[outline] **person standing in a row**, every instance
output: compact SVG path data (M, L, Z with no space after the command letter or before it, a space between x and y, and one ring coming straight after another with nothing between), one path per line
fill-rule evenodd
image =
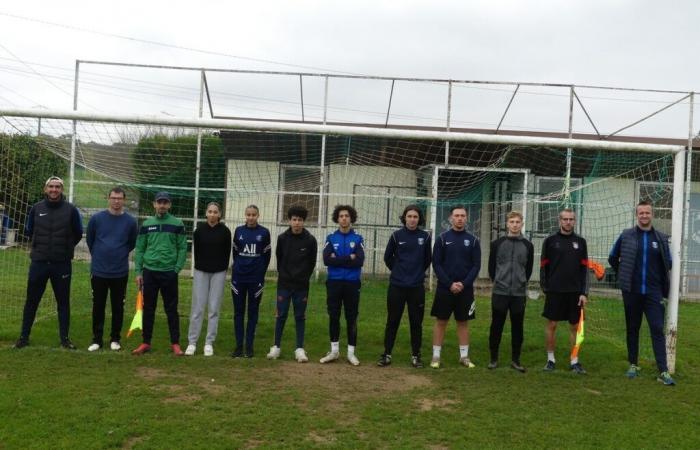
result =
M180 337L178 303L179 298L178 285L178 273L183 269L187 254L187 243L184 224L181 220L170 214L171 198L167 192L157 192L153 204L156 214L144 221L140 229L136 245L135 260L136 282L138 287L143 290L143 343L131 352L135 355L141 355L151 350L151 343L158 293L162 294L164 307L167 317L172 351L175 356L183 355L179 342Z
M206 221L199 224L193 234L194 265L192 299L188 338L188 345L184 354L191 356L195 354L197 345L201 330L205 309L207 310L207 331L203 353L206 357L214 354L213 346L217 336L219 315L225 284L231 249L231 232L221 221L221 206L215 202L211 202L207 205L206 214Z
M111 306L111 321L110 348L114 351L121 350L121 329L123 324L124 308L129 269L128 255L135 247L138 232L137 221L123 209L127 193L120 187L114 187L108 194L108 208L92 216L87 227L86 239L91 255L91 283L93 299L92 319L93 339L87 350L93 352L102 348L107 295L109 291Z
M252 358L254 354L254 344L255 332L258 320L260 303L262 299L266 272L271 259L271 238L269 230L258 223L259 215L259 208L255 205L249 205L245 210L245 224L237 227L234 232L232 244L232 254L233 260L231 286L234 314L234 329L236 344L231 356L235 358L240 357ZM246 306L248 318L247 326L245 323Z
M513 211L507 214L507 235L495 240L491 244L488 264L489 276L493 282L492 297L492 319L489 338L490 358L489 369L495 369L498 365L499 348L506 317L510 311L511 331L511 368L524 373L527 369L519 362L523 340L523 328L525 313L527 285L532 273L534 260L534 246L522 235L523 217L520 212Z
M384 352L379 358L377 366L389 366L392 361L392 351L404 309L407 305L410 330L412 352L411 365L416 368L424 367L421 359L422 331L425 303L425 274L431 263L432 258L431 239L430 233L420 228L425 225L425 219L421 209L415 205L408 205L399 219L404 226L400 229L393 232L387 244L384 256L385 263L391 271L389 288L387 294L387 319L384 338Z
M13 347L22 348L29 345L29 338L39 304L46 288L47 283L50 279L57 305L60 344L63 348L75 350L76 348L69 338L70 314L70 289L72 273L72 261L75 247L82 238L83 229L81 217L76 207L67 201L63 195L64 182L60 177L52 176L45 181L44 192L45 198L34 205L29 212L25 228L26 235L32 239L30 256L31 262L29 270L26 295L20 336Z

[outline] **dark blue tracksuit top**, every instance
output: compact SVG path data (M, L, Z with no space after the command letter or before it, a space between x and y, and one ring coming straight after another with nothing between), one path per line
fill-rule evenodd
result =
M433 251L433 268L438 280L437 289L443 292L448 292L452 282L462 282L466 290L472 288L481 266L481 251L478 239L468 231L456 231L451 229L441 234L436 240Z
M635 257L635 269L632 276L632 293L647 295L662 296L663 286L663 281L662 277L666 272L662 252L664 247L661 242L658 242L654 233L635 227L637 242L637 251ZM615 258L621 257L621 250L622 236L620 236L611 250L610 257ZM670 254L666 256L670 262L671 257Z
M348 233L342 233L339 229L328 235L323 250L323 257L324 263L328 268L328 272L327 279L333 281L359 281L361 278L361 268L364 262L364 254L363 237L351 228ZM355 259L351 258L350 254L355 254ZM333 253L336 257L330 257Z
M260 225L250 228L245 225L241 225L235 229L232 244L232 255L233 259L232 272L232 279L237 282L248 283L260 283L264 282L264 278L271 259L271 237L268 229Z
M430 233L424 230L418 229L412 231L404 227L393 232L387 244L384 256L384 262L391 271L390 284L397 287L410 288L423 286L426 270L430 265L432 257L431 252L431 238Z

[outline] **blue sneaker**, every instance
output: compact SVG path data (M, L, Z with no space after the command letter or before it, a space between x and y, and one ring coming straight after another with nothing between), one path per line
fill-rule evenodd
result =
M632 379L633 379L639 376L640 368L640 367L634 364L631 364L626 373L627 378Z
M658 381L662 383L666 386L671 386L675 385L675 382L668 372L661 372L657 378L657 382Z
M555 362L550 360L549 359L544 367L543 366L543 371L547 372L551 372L555 370Z

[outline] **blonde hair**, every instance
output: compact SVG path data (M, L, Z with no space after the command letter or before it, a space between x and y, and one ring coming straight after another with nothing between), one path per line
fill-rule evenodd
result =
M513 210L514 211L510 211L506 216L506 219L509 220L512 218L517 217L522 221L523 221L523 216L521 212Z

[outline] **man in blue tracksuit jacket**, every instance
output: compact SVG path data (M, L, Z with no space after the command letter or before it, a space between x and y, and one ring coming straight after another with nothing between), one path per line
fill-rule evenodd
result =
M610 253L609 262L618 274L618 280L622 292L625 312L628 356L630 366L627 372L628 378L637 378L640 369L638 365L639 343L639 333L643 313L647 317L657 367L660 373L658 380L666 385L675 384L668 371L664 332L665 309L661 298L668 297L670 280L669 273L672 261L667 236L652 227L653 212L650 202L643 201L636 206L637 226L623 231L615 243Z
M404 210L400 218L403 227L393 232L387 244L384 256L385 263L391 271L389 288L387 294L387 317L384 341L384 352L377 361L378 366L388 366L391 362L391 354L405 305L408 305L412 353L411 365L417 369L423 366L421 359L422 327L424 314L425 296L424 280L426 271L430 265L432 257L431 252L431 238L430 233L420 228L425 224L425 218L420 208L415 205L408 205Z
M359 361L355 354L355 349L357 337L357 318L359 310L359 299L361 283L361 269L364 262L364 256L363 238L352 229L352 225L357 221L357 212L351 205L336 205L332 217L333 221L339 225L338 229L327 237L323 251L324 264L328 267L327 284L327 307L329 318L329 330L331 345L331 350L319 361L324 364L339 359L339 343L341 307L345 310L348 344L347 359L349 363L355 366L359 365Z
M258 321L259 307L264 287L264 278L271 259L271 239L269 230L258 224L259 210L256 205L250 205L245 209L246 223L236 228L234 234L232 244L232 254L233 258L231 287L234 311L234 326L236 345L231 357L253 357L254 351L254 341L256 326ZM246 297L247 297L248 326L244 328L244 318L246 310Z
M441 349L448 320L453 313L456 322L460 354L459 364L469 368L475 367L468 357L469 343L469 320L475 319L475 305L473 284L478 275L481 264L481 251L478 239L472 234L466 231L467 211L463 205L456 205L451 208L450 220L451 228L440 235L435 242L432 259L433 268L438 280L437 287L431 313L436 319L433 331L433 354L430 366L436 369L441 367Z

